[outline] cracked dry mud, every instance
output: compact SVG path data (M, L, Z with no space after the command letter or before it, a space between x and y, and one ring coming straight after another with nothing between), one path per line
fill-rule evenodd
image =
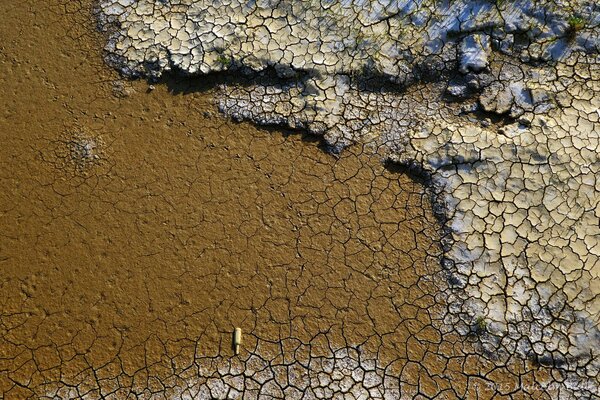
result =
M2 98L0 169L0 394L11 398L598 398L599 298L597 152L600 112L599 8L593 2L515 1L276 2L132 1L71 2L31 0L0 5L0 80L5 94ZM230 334L237 325L245 331L241 355L233 356ZM104 67L100 49L106 44L105 60L127 77L147 77L156 83L124 80ZM229 121L218 113L214 101L225 115L261 125L280 125L277 131ZM305 130L315 137L285 131L284 126ZM106 38L94 32L98 20Z

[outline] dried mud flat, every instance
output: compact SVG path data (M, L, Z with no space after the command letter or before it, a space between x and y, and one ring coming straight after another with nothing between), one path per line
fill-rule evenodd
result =
M355 144L333 157L317 138L280 130L267 130L245 123L234 123L219 114L214 99L222 99L221 108L239 118L236 101L227 109L219 84L230 85L231 77L165 78L151 88L146 82L124 80L104 65L101 51L106 39L97 33L91 4L50 0L0 4L0 84L3 90L0 125L0 392L3 398L432 398L542 398L595 397L594 385L531 358L491 359L482 349L481 338L487 334L486 319L475 320L464 333L447 322L451 280L440 262L444 232L432 209L431 192L394 164L383 165L373 146ZM237 325L245 331L241 355L233 356L230 334Z

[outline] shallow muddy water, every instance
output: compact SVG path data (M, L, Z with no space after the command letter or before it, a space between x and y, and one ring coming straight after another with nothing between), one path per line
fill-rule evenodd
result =
M468 337L442 331L446 281L440 265L440 225L433 215L429 194L420 183L392 166L382 165L379 156L360 146L349 147L338 158L326 153L317 139L294 132L261 129L247 123L235 123L220 116L214 103L212 76L189 82L170 78L152 87L145 81L125 81L102 63L102 38L95 30L90 4L54 1L4 2L0 9L0 84L2 88L0 127L0 391L4 398L128 398L231 397L269 395L291 398L314 391L314 396L333 397L329 384L312 387L324 375L348 374L348 367L330 369L308 363L337 359L355 365L351 371L375 371L372 386L363 375L352 379L357 392L372 398L386 391L389 398L428 396L458 398L513 393L513 398L548 397L535 384L547 381L549 371L517 360L504 370L477 356ZM298 362L312 380L307 386L289 384L293 374L277 371ZM274 370L271 389L257 378L234 384L226 380L270 369ZM239 325L245 335L239 357L233 356L230 334Z

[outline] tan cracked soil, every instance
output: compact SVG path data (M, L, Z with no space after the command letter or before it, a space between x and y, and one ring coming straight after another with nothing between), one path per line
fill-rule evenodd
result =
M5 399L38 398L67 385L94 399L110 393L116 398L168 395L160 381L170 379L192 361L208 356L231 357L231 332L236 325L244 330L243 352L270 353L268 348L255 349L257 341L272 341L274 354L283 353L290 337L311 345L312 356L346 346L362 345L401 378L406 395L486 398L498 392L484 390L501 378L515 398L531 396L516 388L540 380L544 372L516 365L510 373L498 373L491 363L470 354L468 342L454 334L441 335L432 321L440 288L438 228L423 186L404 175L385 169L375 157L356 147L335 158L325 153L312 138L225 121L213 106L210 83L186 89L183 83L160 84L151 92L146 82L125 82L102 64L102 39L95 31L89 3L32 0L0 3L0 111L0 392Z

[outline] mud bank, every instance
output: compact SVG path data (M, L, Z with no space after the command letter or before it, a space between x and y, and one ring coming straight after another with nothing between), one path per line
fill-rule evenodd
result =
M435 239L438 228L421 185L382 166L378 157L357 146L336 159L327 154L314 137L231 122L218 113L212 83L170 80L152 90L146 82L127 82L105 66L91 4L55 1L29 1L1 4L0 80L2 87L0 130L0 397L5 399L42 398L205 398L207 387L215 397L285 393L291 397L306 386L293 377L293 369L304 373L308 361L314 373L330 374L331 382L311 376L310 386L325 396L352 381L355 393L382 391L383 370L394 371L389 393L398 393L402 371L403 393L450 390L450 379L440 376L440 388L426 369L442 351L439 332L434 328L439 249ZM244 329L244 341L239 358L231 356L231 332L236 325ZM445 368L463 376L461 392L469 385L457 364ZM426 390L418 377L430 376Z
M560 384L579 396L598 392L600 334L598 327L600 314L599 197L597 187L600 92L599 40L600 8L590 1L493 2L489 1L278 2L222 3L194 1L136 2L102 1L99 8L101 25L108 35L106 60L127 76L156 78L168 71L191 77L225 70L250 77L250 82L230 82L219 87L219 110L236 119L299 128L324 137L335 154L356 142L392 161L415 167L431 176L430 187L443 207L449 236L445 242L443 267L448 271L449 305L444 321L447 330L469 335L475 326L486 326L479 338L483 352L503 366L516 355L566 372Z
M440 229L431 207L429 193L399 168L382 165L383 147L367 142L348 147L335 159L315 137L235 123L220 116L214 103L233 99L217 87L240 89L234 78L167 79L153 88L144 82L124 80L105 67L100 50L105 42L96 33L91 4L55 1L26 1L1 5L0 79L6 95L1 98L0 197L0 304L0 392L3 398L161 398L352 397L390 397L491 398L502 394L515 398L568 398L576 387L579 397L593 397L596 389L585 380L517 355L495 361L481 355L481 338L485 338L491 323L470 315L464 316L467 335L447 319L451 265L441 269ZM240 357L232 357L231 332L236 325L244 329L244 342Z

